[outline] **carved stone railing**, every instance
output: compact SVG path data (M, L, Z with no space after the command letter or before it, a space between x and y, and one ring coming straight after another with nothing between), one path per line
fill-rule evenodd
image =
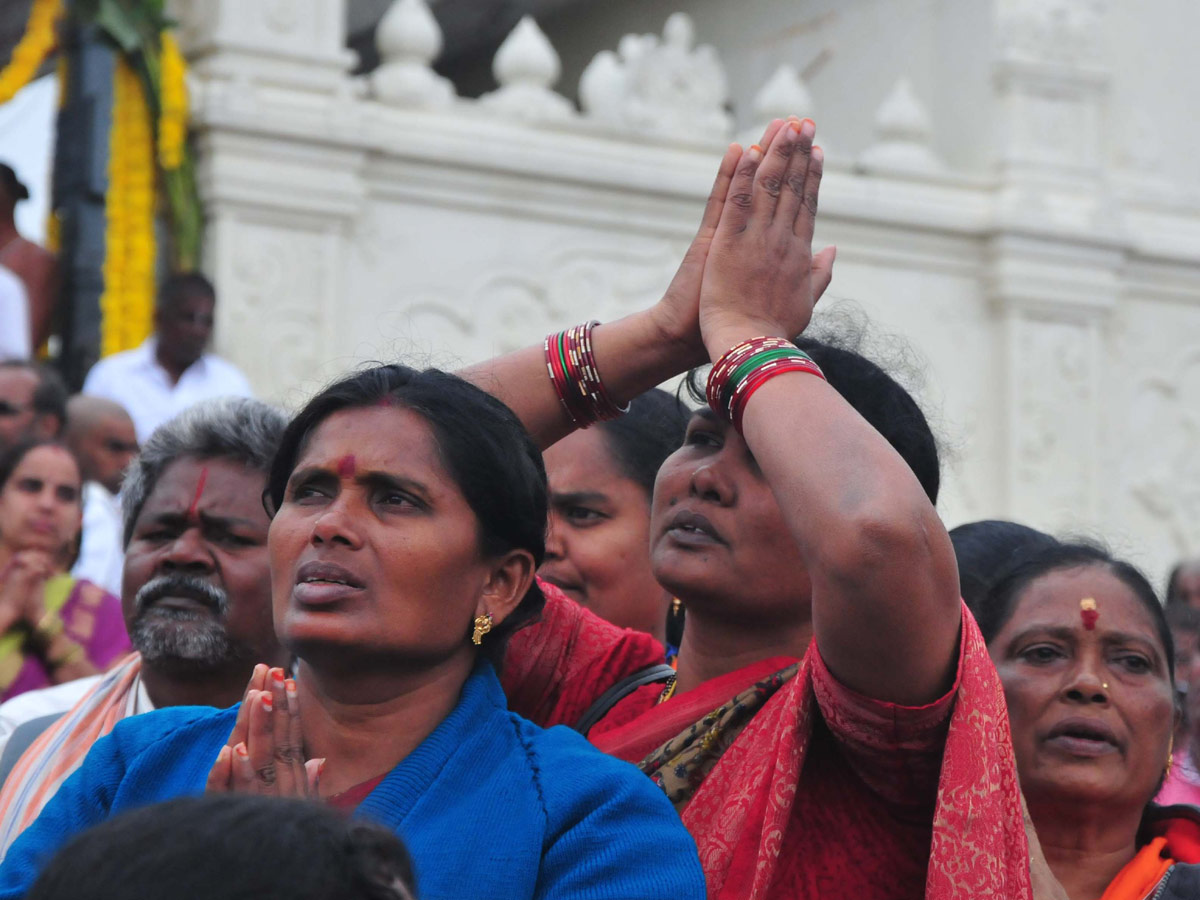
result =
M773 67L746 108L732 108L725 66L685 14L672 15L660 35L629 35L579 67L578 106L559 93L562 64L552 43L531 18L521 20L493 58L496 90L469 100L433 69L443 37L424 0L396 0L377 27L380 65L366 77L350 77L338 0L247 3L181 4L184 37L194 63L202 186L209 214L209 267L219 286L218 348L244 367L263 395L297 404L318 384L360 361L398 356L450 366L519 346L587 316L610 320L657 298L689 241L725 142L753 140L771 117L818 113L822 95L785 59ZM1137 180L1105 158L1101 125L1113 80L1098 41L1102 5L1088 0L992 0L995 54L978 62L990 78L996 165L985 174L957 172L942 149L940 126L905 71L894 72L894 87L855 112L873 124L873 138L853 153L828 145L819 239L839 244L838 272L826 306L846 297L865 310L878 333L897 333L918 349L928 376L921 394L946 442L944 513L950 522L995 515L1115 536L1157 572L1176 554L1200 548L1200 209L1145 173Z

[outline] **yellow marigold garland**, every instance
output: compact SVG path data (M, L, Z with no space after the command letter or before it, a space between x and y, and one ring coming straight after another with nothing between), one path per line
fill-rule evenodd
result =
M158 125L158 157L161 167L165 170L177 169L183 163L186 143L189 111L186 81L186 63L177 43L171 33L164 31L161 36L161 50L160 115Z
M30 82L44 60L57 44L56 23L62 12L62 0L34 0L25 32L13 51L10 61L0 72L0 103L5 103Z
M109 145L109 183L106 198L106 244L103 271L105 288L100 301L102 317L100 352L105 356L137 346L151 333L153 321L155 282L155 249L154 216L156 205L155 145L150 112L141 79L124 58L119 58L114 73L113 116Z

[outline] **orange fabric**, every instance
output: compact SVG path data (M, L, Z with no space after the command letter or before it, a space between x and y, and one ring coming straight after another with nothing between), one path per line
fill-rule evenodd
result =
M77 704L42 733L24 753L13 768L0 791L0 859L15 839L34 820L61 785L79 766L95 741L111 732L116 723L122 719L141 670L141 654L133 653L124 659L87 693Z
M1155 838L1141 849L1110 883L1100 900L1142 900L1149 895L1176 860L1164 855L1169 840L1164 836Z

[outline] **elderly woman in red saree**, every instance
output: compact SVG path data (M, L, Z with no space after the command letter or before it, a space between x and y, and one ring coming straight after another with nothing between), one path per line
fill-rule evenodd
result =
M543 724L580 722L598 748L637 764L668 793L698 844L711 898L1030 897L1029 857L1003 696L977 627L960 602L952 546L934 508L938 477L935 444L916 403L889 377L862 356L800 337L831 274L834 251L810 252L823 158L810 120L774 121L759 146L728 149L696 238L664 298L651 309L606 325L578 327L465 373L513 407L545 447L574 428L619 412L619 403L692 366L715 363L706 388L710 406L693 415L683 447L664 463L656 482L651 513L651 553L655 575L689 610L675 678L663 684L642 671L663 658L656 640L605 623L551 589L541 623L514 636L502 675L513 708Z

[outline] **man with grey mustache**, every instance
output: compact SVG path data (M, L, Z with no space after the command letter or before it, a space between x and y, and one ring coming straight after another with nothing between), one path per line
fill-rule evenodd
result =
M32 693L44 695L26 702L27 713L0 708L0 728L15 718L0 752L0 857L85 756L88 748L120 719L156 708L177 705L230 706L240 701L255 665L285 666L288 659L274 637L267 549L268 519L261 500L272 458L287 420L279 410L252 399L226 398L194 406L155 431L128 470L123 487L125 557L122 593L125 621L136 652L103 676Z

